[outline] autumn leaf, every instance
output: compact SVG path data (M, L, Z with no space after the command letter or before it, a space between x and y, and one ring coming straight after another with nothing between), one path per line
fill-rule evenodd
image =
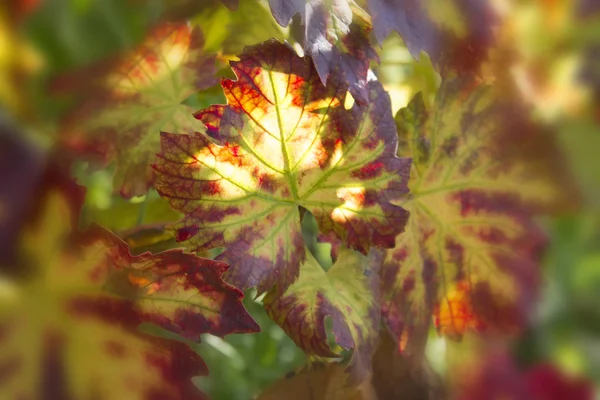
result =
M399 111L396 117L400 138L399 155L415 157L410 182L411 194L401 205L412 214L405 233L396 238L396 248L388 251L382 270L384 320L398 338L408 335L409 343L423 342L435 308L439 331L457 339L469 328L511 331L523 323L535 298L540 252L546 239L532 219L536 214L551 209L570 196L561 185L560 175L554 171L562 163L551 151L551 135L542 135L523 119L523 112L497 98L490 87L479 86L466 79L454 79L443 83L432 111L425 109L422 97L418 94L408 107Z
M183 133L202 131L202 124L193 118L193 109L182 102L199 90L214 85L214 58L203 53L203 37L198 29L191 30L185 23L177 24L162 24L153 30L141 45L124 56L116 62L100 64L97 71L92 68L84 69L77 81L86 82L75 89L83 92L84 98L66 119L63 135L63 139L71 149L86 156L100 156L104 162L116 162L114 187L126 198L145 194L152 183L151 161L159 148L161 130ZM71 75L61 81L57 79L56 88L73 79ZM97 73L101 77L93 79Z
M487 57L487 52L494 43L493 28L497 18L489 2L476 0L368 0L368 8L373 20L374 33L380 44L394 30L400 34L412 56L419 61L421 51L427 53L443 74L454 72L463 73L477 73L481 64Z
M334 336L338 345L345 349L353 349L353 356L348 366L351 382L362 382L371 371L371 358L375 350L378 336L380 317L379 282L378 271L381 260L381 254L375 250L367 256L348 249L343 249L332 267L325 271L309 252L306 257L307 261L302 267L299 278L281 296L275 291L268 292L263 301L267 313L294 341L307 354L319 357L335 357L336 353L331 350L328 344L324 318L328 316L332 319Z
M350 91L357 101L366 103L368 96L367 78L371 61L378 61L378 56L371 44L370 35L372 28L369 15L354 3L347 0L324 1L320 0L307 1L301 0L270 0L269 4L274 18L281 26L285 27L289 25L294 15L298 13L305 28L304 37L304 49L306 54L312 57L317 71L323 83L327 82L329 75L338 67L348 83Z
M120 399L195 399L204 397L189 380L195 375L208 373L206 365L185 343L146 335L137 330L139 323L153 323L192 340L198 340L201 333L209 333L220 336L237 332L257 332L259 328L241 305L242 292L222 282L221 276L227 268L225 264L173 250L153 255L149 253L131 256L125 243L108 231L96 225L84 233L76 233L73 210L78 208L76 187L68 191L53 189L41 201L40 218L22 234L18 274L1 275L2 291L0 298L0 368L2 375L0 394L1 398Z
M485 329L485 323L479 319L473 308L470 284L467 280L458 281L457 283L446 292L445 300L438 304L434 308L434 324L440 334L453 338L460 339L463 333L468 330L472 330L479 331Z
M373 29L377 43L381 44L392 31L398 31L412 56L419 61L421 51L428 54L443 75L454 73L477 73L489 50L494 44L493 28L496 17L490 3L476 0L437 0L433 1L407 0L370 0L357 2L368 9L368 13L357 5L354 1L344 0L327 1L321 0L268 0L273 16L281 26L287 26L295 14L299 15L305 27L304 49L307 54L312 56L321 79L325 83L330 72L338 65L343 69L349 82L352 95L359 101L366 101L365 85L370 61L380 61L371 44L370 35Z
M172 207L185 214L184 219L174 224L178 240L194 251L224 246L224 252L217 258L231 265L226 279L239 288L257 287L262 293L276 284L282 292L297 277L299 267L306 257L301 233L299 207L307 208L315 217L322 232L336 234L348 246L367 254L370 247L391 247L396 235L403 230L408 215L403 209L389 202L404 195L410 159L397 159L395 128L392 124L389 98L377 81L369 82L369 104L355 104L349 111L343 107L347 88L335 73L326 88L322 85L310 60L298 57L290 46L272 41L247 49L232 66L239 80L223 79L222 84L229 104L213 106L198 113L197 117L206 123L208 134L223 144L216 144L202 135L179 135L167 133L162 134L162 149L155 166L157 192L170 201Z

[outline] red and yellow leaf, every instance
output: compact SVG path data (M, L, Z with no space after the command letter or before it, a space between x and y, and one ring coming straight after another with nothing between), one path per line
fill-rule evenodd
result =
M222 84L229 104L213 106L196 114L207 125L209 136L223 144L217 144L201 135L180 135L164 133L162 137L162 151L157 157L155 186L161 195L169 200L173 208L185 214L185 218L174 225L179 240L194 251L224 246L225 250L218 258L232 265L227 276L230 282L241 288L257 286L262 293L277 283L282 291L297 277L299 267L306 256L301 234L299 206L310 210L324 233L334 232L348 246L366 254L371 246L391 248L396 235L403 230L408 215L401 207L392 205L391 200L400 198L405 194L410 160L396 158L397 139L391 115L389 98L379 83L374 81L368 84L369 104L356 104L349 110L343 108L347 87L336 73L331 76L327 88L322 85L310 60L298 57L290 46L272 41L247 49L232 66L239 80L223 79Z
M189 399L204 398L190 380L194 375L207 374L206 364L184 343L144 335L136 329L140 323L153 323L194 340L206 332L221 336L235 332L256 332L259 328L241 305L242 293L221 280L227 265L174 250L154 255L147 253L137 256L131 256L125 243L113 234L97 226L82 234L74 231L73 205L63 193L52 189L40 202L44 207L35 223L23 232L18 267L2 271L0 305L0 398L121 399Z
M116 161L115 187L126 198L145 194L152 181L151 163L160 146L160 131L191 133L204 130L201 124L193 117L193 108L181 103L194 93L215 83L214 57L203 54L203 37L198 29L191 30L185 23L177 24L165 24L153 30L140 46L124 56L105 71L101 68L100 77L95 79L94 75L99 73L92 68L83 71L86 84L77 89L83 91L85 97L68 117L63 134L65 142L76 152L89 156L100 156L106 162ZM73 80L70 75L65 81Z
M332 319L333 331L336 341L342 348L354 350L348 369L352 382L361 382L369 375L371 368L371 358L375 350L379 333L380 311L379 287L380 283L378 272L381 261L381 254L375 251L366 256L351 250L343 248L332 267L326 272L308 251L307 260L302 267L299 278L281 296L275 291L269 292L263 301L268 314L307 354L319 357L336 357L328 343L324 320L328 315Z
M411 213L406 232L397 238L396 248L388 251L382 271L385 321L398 338L408 334L408 341L418 341L425 337L435 311L438 330L453 337L459 337L468 329L498 328L509 331L523 323L535 297L540 251L545 241L540 229L533 222L533 216L563 200L565 195L553 170L560 160L553 157L548 142L551 137L538 137L532 125L524 125L523 114L514 107L497 100L491 88L474 85L463 79L455 79L443 83L433 110L426 110L419 94L407 108L398 111L397 118L400 140L399 155L414 157L410 183L411 194L401 205Z

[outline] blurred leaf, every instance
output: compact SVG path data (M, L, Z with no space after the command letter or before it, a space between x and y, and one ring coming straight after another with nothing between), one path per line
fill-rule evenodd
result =
M588 118L580 118L566 121L560 125L557 136L563 152L567 155L568 161L568 166L572 169L582 191L588 207L600 212L600 168L597 168L597 155L594 149L600 148L600 136L598 123Z
M45 155L25 139L21 131L9 122L4 114L0 111L0 245L0 268L12 264L16 256L17 245L22 228L29 217L33 206L33 200L39 184L43 179L45 163Z
M39 53L32 43L20 34L20 26L15 22L18 17L14 15L25 11L19 7L26 7L18 2L15 9L7 10L4 5L0 5L0 106L21 117L32 111L27 94L22 89L30 78L42 68L43 62Z
M499 99L491 88L475 84L465 78L443 82L433 110L428 112L420 95L396 115L400 139L399 156L414 157L410 184L411 196L402 204L411 214L407 231L397 238L395 249L389 250L382 271L385 321L399 340L407 334L409 343L406 349L421 352L434 311L439 332L457 339L470 327L511 332L524 324L534 303L540 253L545 242L544 235L532 220L535 214L567 204L570 199L561 175L551 175L558 161L549 135L540 132L511 104Z
M263 2L256 0L242 0L234 12L222 6L215 6L204 10L198 15L193 18L192 23L198 26L203 31L205 39L204 49L208 52L219 52L226 55L236 55L244 50L245 46L256 44L274 38L283 41L287 36L287 30L280 27L272 18L269 11Z
M113 230L119 231L132 229L139 225L144 224L171 223L181 217L181 214L171 209L167 201L159 197L155 191L150 191L145 198L135 202L126 200L118 196L111 196L108 200L109 204L105 204L101 207L96 203L95 205L88 196L85 212L86 223L90 223L94 222Z
M60 193L52 192L40 202L44 207L42 217L32 229L25 233L21 248L20 270L28 270L25 282L3 279L3 296L0 310L3 344L0 356L3 365L12 366L0 389L1 397L62 398L80 397L92 388L99 397L114 397L129 393L128 398L144 398L154 391L181 397L184 392L191 393L185 379L206 370L201 361L183 351L182 346L165 344L154 347L152 343L134 333L136 321L142 316L137 307L109 295L98 294L105 273L109 272L111 258L105 258L111 250L89 237L91 243L80 247L74 243L69 243L71 205ZM171 381L161 379L160 370L147 364L144 353L153 357L168 370L176 372L176 366L168 351L168 347L176 354L192 362L189 370L178 370L182 375ZM96 310L83 307L88 302L96 302ZM110 384L93 387L98 378ZM102 307L111 304L114 310L110 312ZM148 385L149 382L161 382L161 386ZM126 383L133 391L125 390ZM119 369L126 368L127 374Z
M19 247L19 258L15 267L19 274L6 274L6 268L1 269L0 323L3 345L0 354L0 363L8 368L0 386L1 398L84 398L91 392L95 397L131 399L164 398L183 399L204 398L193 386L189 378L196 374L207 374L206 365L184 343L160 340L138 333L137 326L142 322L150 322L194 340L206 332L221 336L238 332L256 332L259 328L242 306L242 292L222 282L221 276L227 268L225 264L184 253L180 250L131 256L127 245L112 233L96 225L83 233L77 231L76 215L80 205L82 188L74 185L58 186L59 182L46 179L44 195L38 199L39 217L24 229Z
M382 329L377 349L373 357L373 364L372 385L378 399L428 400L442 400L448 398L442 379L433 372L423 357L419 355L418 359L410 359L401 353L397 342L386 330Z
M440 78L431 63L431 59L426 54L422 54L419 61L414 60L402 42L401 38L394 34L386 39L382 46L383 48L380 54L381 62L379 66L375 66L374 70L378 78L382 83L390 95L392 104L392 110L397 110L407 106L409 102L417 93L422 92L424 101L427 106L432 106L439 84Z
M347 386L344 368L340 364L331 363L327 364L316 364L305 367L297 372L291 373L284 378L278 381L261 393L257 400L302 400L306 399L317 400L375 400L376 398L368 382L367 381L359 386Z
M474 365L470 365L475 369L468 370L463 367L458 367L461 384L457 390L456 398L460 400L478 400L484 398L506 398L518 400L558 400L567 399L590 400L594 398L591 383L585 379L569 376L552 365L546 364L539 364L524 371L519 369L514 360L508 353L499 349L487 348L483 346Z
M146 193L152 181L152 172L150 164L159 147L159 135L162 130L183 133L203 132L202 124L193 118L193 109L181 103L199 89L211 86L214 82L214 58L202 53L203 40L198 30L191 30L185 25L166 24L155 29L141 46L114 65L110 63L99 66L101 72L85 69L80 73L81 87L75 83L75 90L84 91L86 100L71 113L66 121L63 139L73 150L85 156L90 155L100 156L106 162L116 160L117 166L114 186L126 198ZM100 74L100 78L92 80L91 86L87 81L91 72ZM73 85L73 77L69 76L67 85ZM64 80L56 85L67 84Z

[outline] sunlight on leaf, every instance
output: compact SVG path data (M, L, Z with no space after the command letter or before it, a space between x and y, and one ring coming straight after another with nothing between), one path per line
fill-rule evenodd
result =
M157 190L175 209L185 214L184 219L174 225L178 239L193 250L226 247L225 252L217 258L232 265L227 276L230 282L243 289L257 285L260 294L276 284L282 291L297 277L299 267L306 256L301 233L299 206L306 208L314 215L322 232L336 234L347 245L366 254L370 247L391 247L396 235L402 231L408 215L403 209L389 202L405 195L410 160L396 157L396 135L390 110L389 98L377 81L369 82L369 105L354 104L350 111L343 108L347 88L338 74L332 74L327 88L322 85L310 60L299 58L290 46L271 41L247 49L238 62L230 63L239 80L221 81L229 104L213 106L196 114L207 126L208 133L216 143L199 134L191 136L164 133L162 137L162 150L155 165Z
M324 84L328 82L329 75L338 69L348 83L350 91L357 101L364 103L368 101L368 89L367 85L368 73L371 61L378 61L378 56L371 43L370 34L373 29L370 16L355 3L344 0L325 1L321 0L307 2L303 1L270 0L269 4L274 17L281 26L288 26L291 22L293 16L298 13L304 26L304 52L313 58L319 77Z

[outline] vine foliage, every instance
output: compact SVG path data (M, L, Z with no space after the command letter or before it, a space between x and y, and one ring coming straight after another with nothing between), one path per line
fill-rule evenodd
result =
M0 236L13 246L2 252L1 269L9 295L0 298L0 398L196 399L206 397L192 384L191 377L208 374L208 368L196 352L202 335L249 334L261 330L242 304L243 292L252 293L270 317L312 361L302 373L322 381L320 398L396 398L397 392L373 374L384 374L382 365L391 365L399 387L416 398L444 398L439 379L427 372L424 353L430 329L457 341L467 332L506 337L524 327L536 296L540 259L546 240L534 217L566 207L572 199L565 196L566 175L556 167L559 156L549 134L533 122L503 76L487 77L483 68L495 39L491 30L496 17L488 1L452 0L441 2L462 17L450 27L433 9L435 1L389 0L271 0L267 2L223 1L227 9L213 2L172 2L141 44L115 58L56 78L51 88L77 101L59 123L54 145L46 152L31 151L14 132L1 139L19 152L33 174L10 178L23 184L0 199ZM420 92L404 107L394 110L387 90L372 71L391 32L398 32L410 54L423 63L430 59L440 83L435 95ZM114 171L113 190L140 214L128 227L127 217L101 217L84 208L86 180L75 183L71 172L84 165ZM282 381L264 393L265 400L297 385L298 377ZM215 15L225 18L235 28L212 35ZM149 223L145 217L158 209L165 211ZM27 196L33 200L25 205L15 199Z

